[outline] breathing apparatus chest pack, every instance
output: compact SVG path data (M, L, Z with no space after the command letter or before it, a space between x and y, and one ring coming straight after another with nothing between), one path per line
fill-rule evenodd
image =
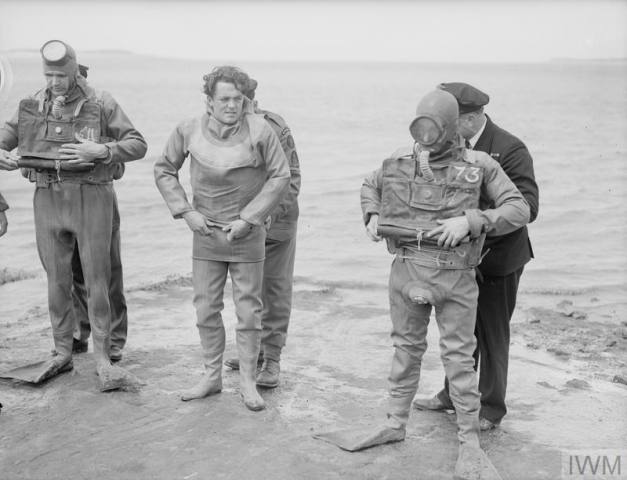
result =
M400 245L419 249L421 257L432 256L435 261L427 260L429 267L433 263L440 268L467 268L477 265L480 261L482 247L485 235L472 239L468 238L456 247L449 249L437 246L437 241L422 235L439 226L436 220L463 216L466 209L479 209L479 202L484 175L484 169L478 161L481 152L464 149L456 157L440 165L436 161L426 169L425 162L420 162L415 153L406 155L394 156L384 161L382 172L381 208L378 223L378 233Z
M19 105L18 122L18 154L21 158L19 167L76 171L87 171L92 170L93 166L67 164L61 157L59 149L64 143L76 143L80 138L103 144L102 127L102 105L95 94L63 106L59 114L53 115L53 102L45 102L45 92L41 92L36 98L22 100Z

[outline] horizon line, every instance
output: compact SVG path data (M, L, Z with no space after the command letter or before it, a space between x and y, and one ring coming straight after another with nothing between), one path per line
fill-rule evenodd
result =
M250 58L230 59L229 61L247 62L305 63L382 63L411 64L415 63L432 64L533 64L568 62L627 62L627 57L555 57L547 59L513 61L509 60L419 60L387 59L321 59L317 58L309 59L286 59ZM90 54L107 54L130 55L184 61L215 61L220 59L213 58L164 56L151 53L141 53L123 49L91 49L87 50L78 50L77 53ZM39 49L21 48L0 50L0 55L7 55L24 53L35 55L39 54Z

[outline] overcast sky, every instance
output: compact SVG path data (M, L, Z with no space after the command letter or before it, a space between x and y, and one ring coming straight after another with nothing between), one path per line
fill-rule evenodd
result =
M80 51L98 49L121 49L142 53L172 57L248 60L351 60L510 62L543 61L558 57L579 58L608 58L627 57L627 0L533 1L355 1L208 1L203 2L145 1L63 1L0 0L0 51L19 49L38 49L44 41L53 38L65 40Z

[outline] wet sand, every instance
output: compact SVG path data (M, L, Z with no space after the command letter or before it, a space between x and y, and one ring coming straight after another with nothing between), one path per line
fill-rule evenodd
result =
M457 452L455 420L453 414L412 411L406 441L353 454L312 438L313 433L337 428L374 424L384 418L387 376L392 350L390 343L386 291L380 285L313 283L297 278L292 322L282 364L281 386L273 390L261 390L268 409L257 414L246 410L239 396L238 373L224 367L224 392L202 400L182 403L177 393L195 382L202 373L200 351L194 320L189 277L173 277L163 282L131 289L128 294L130 324L129 339L121 365L147 383L138 392L98 392L91 351L75 356L75 369L38 387L1 380L0 401L5 405L0 418L0 465L5 479L115 478L120 479L360 479L451 479ZM603 297L522 294L514 319L508 395L509 412L499 429L481 435L482 446L504 479L554 479L560 476L561 452L579 448L622 448L627 429L626 398L627 386L613 381L616 374L625 378L625 304L605 304ZM3 294L14 300L0 305L3 333L0 352L9 368L45 355L52 345L42 277L3 285ZM437 346L437 330L432 319L419 394L428 395L440 387L443 372ZM224 315L227 332L227 357L235 352L233 304L227 300ZM587 318L575 335L563 333L565 326L584 314Z

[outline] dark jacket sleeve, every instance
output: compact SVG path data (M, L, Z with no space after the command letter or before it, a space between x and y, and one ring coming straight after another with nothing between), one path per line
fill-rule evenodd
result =
M4 125L0 129L0 149L10 151L16 148L18 144L18 111L16 111L12 118L6 121Z
M539 203L539 193L537 184L535 180L532 157L524 143L511 135L503 138L509 140L499 149L501 150L499 163L507 175L512 181L523 195L530 208L530 222L534 221L538 215Z
M6 201L0 192L0 212L7 210L9 207Z
M271 227L272 234L269 231L269 237L276 232L272 230L282 230L294 234L299 213L298 208L298 196L300 192L301 184L301 179L300 164L293 137L289 128L284 120L278 115L272 112L264 112L264 117L278 137L282 148L288 161L290 173L290 180L289 189L277 207L272 213L271 218Z
M471 238L476 238L482 233L492 232L497 235L503 235L514 231L526 225L529 219L529 208L522 194L504 172L500 165L486 154L482 152L475 152L476 155L480 155L476 164L484 168L484 174L482 188L482 194L490 200L493 208L485 209L469 209L465 211L470 228Z
M485 128L474 149L488 153L491 157L499 163L506 174L522 194L529 206L531 222L537 217L539 208L539 197L538 186L535 179L532 158L525 144L515 136L498 126L488 117ZM485 275L505 276L522 267L534 256L528 236L527 226L501 236L488 235L484 245L484 258L478 269ZM489 202L486 208L491 208Z

